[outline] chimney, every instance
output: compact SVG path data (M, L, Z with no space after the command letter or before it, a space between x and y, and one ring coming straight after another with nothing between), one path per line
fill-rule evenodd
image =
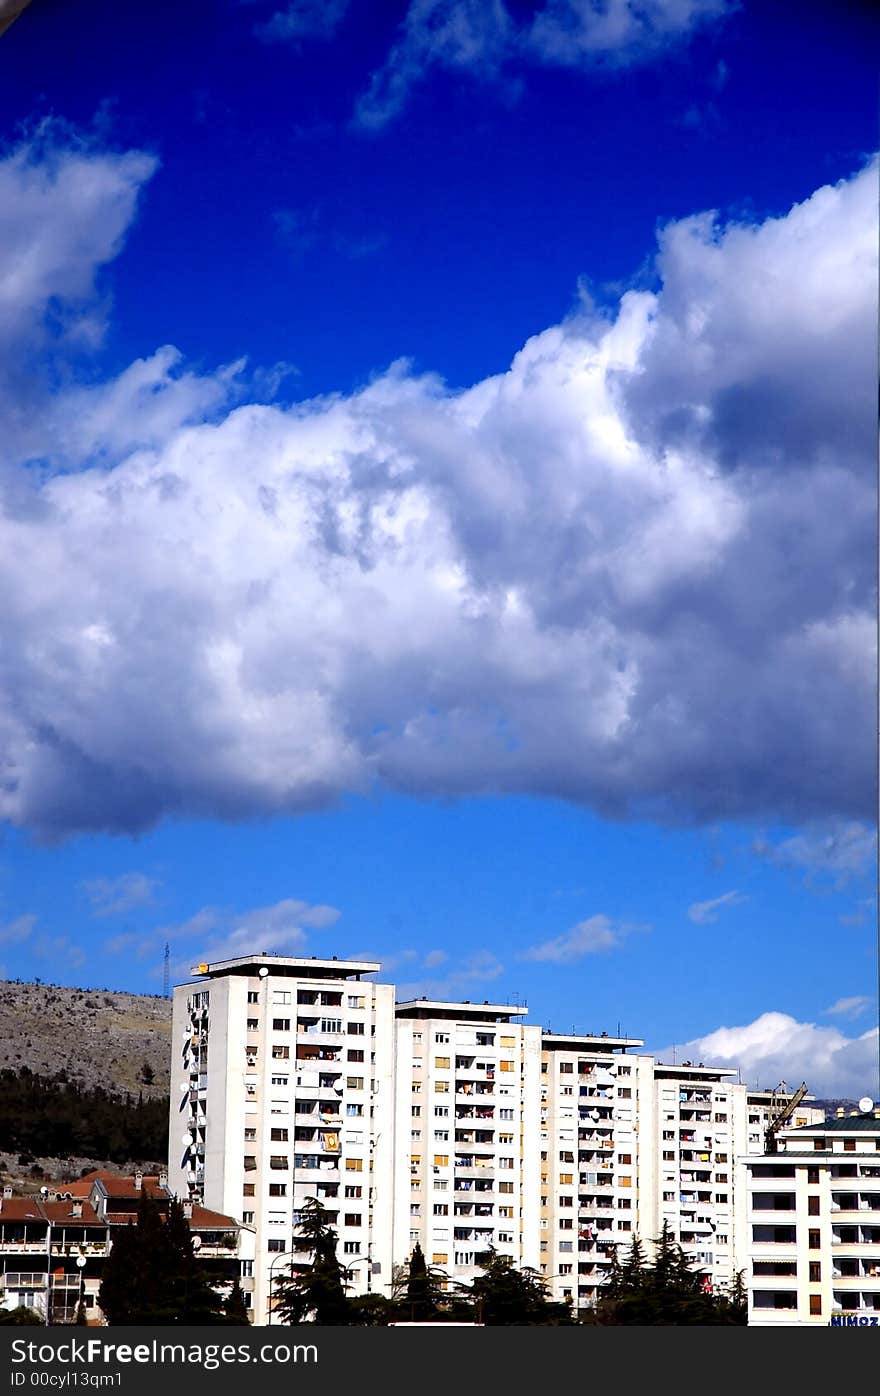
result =
M168 1182L168 1176L167 1171L160 1171L158 1180L160 1188L167 1188Z
M71 1208L71 1216L74 1218L81 1218L83 1214L83 1209L81 1201L73 1201Z
M13 1190L11 1185L7 1184L3 1186L2 1195L4 1199L11 1199L13 1195Z
M844 1107L841 1106L836 1108L836 1118L840 1119L844 1117Z
M192 1219L193 1211L193 1205L191 1201L184 1201L182 1205L184 1217L188 1220Z
M136 1190L141 1191L143 1180L143 1171L139 1169L135 1171L134 1180L134 1185Z

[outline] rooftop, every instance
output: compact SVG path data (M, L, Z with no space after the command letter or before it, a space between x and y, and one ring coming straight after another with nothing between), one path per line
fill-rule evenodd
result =
M644 1040L620 1036L613 1036L606 1033L596 1034L561 1034L547 1031L542 1034L542 1045L549 1050L598 1051L602 1052L623 1051L631 1047L640 1047L644 1045Z
M522 1004L494 1004L487 1001L476 1003L470 1001L452 1002L430 1000L426 998L398 1003L395 1008L397 1018L415 1018L430 1019L434 1018L459 1019L471 1019L484 1022L508 1022L511 1018L527 1015L528 1009Z
M201 979L229 975L246 975L252 977L260 974L264 968L271 977L284 977L334 979L360 979L361 975L376 973L382 968L379 962L346 960L335 957L324 959L313 957L285 957L263 952L212 963L202 962L191 968L192 977Z
M707 1067L702 1063L695 1064L688 1062L677 1064L665 1064L657 1062L656 1067L656 1075L661 1078L666 1077L670 1079L686 1079L691 1078L714 1079L730 1078L738 1076L738 1069L734 1067Z

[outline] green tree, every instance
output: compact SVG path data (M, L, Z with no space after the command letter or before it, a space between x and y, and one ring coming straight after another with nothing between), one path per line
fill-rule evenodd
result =
M156 1201L144 1190L138 1204L137 1222L115 1230L111 1252L105 1264L99 1295L99 1302L109 1324L217 1324L225 1321L222 1301L198 1263L194 1250L190 1226L177 1199L170 1200L165 1218Z
M226 1324L250 1325L250 1314L245 1304L244 1295L237 1276L231 1289L223 1302L223 1310Z
M43 1326L43 1320L38 1313L28 1306L20 1306L14 1309L0 1309L0 1324Z
M630 1252L622 1265L615 1265L614 1255L608 1279L594 1313L594 1321L600 1324L653 1326L735 1324L746 1322L746 1307L741 1275L730 1296L713 1293L706 1277L695 1271L680 1245L676 1243L670 1226L664 1221L661 1234L655 1241L652 1261L648 1262L638 1238L634 1237Z
M275 1281L273 1312L282 1323L295 1324L307 1322L323 1325L341 1325L351 1322L351 1308L344 1289L344 1271L336 1255L337 1234L330 1223L330 1214L316 1198L309 1198L302 1208L297 1230L311 1256L311 1261L299 1268L293 1260L288 1275L280 1277Z
M491 1248L480 1267L484 1273L475 1279L466 1294L472 1303L475 1319L487 1325L558 1325L572 1322L570 1305L548 1300L546 1282L532 1268L516 1269L510 1257L500 1255Z
M411 1321L427 1321L436 1319L440 1313L444 1303L445 1296L442 1286L444 1278L443 1273L434 1268L429 1268L418 1241L410 1257L406 1287L402 1300L402 1316Z

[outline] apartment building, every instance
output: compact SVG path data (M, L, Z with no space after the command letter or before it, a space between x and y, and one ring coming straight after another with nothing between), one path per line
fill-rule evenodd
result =
M652 1059L626 1053L643 1045L641 1038L565 1035L544 1032L541 1043L540 1130L541 1199L539 1268L554 1298L571 1301L575 1308L592 1307L605 1277L614 1246L626 1245L641 1231L639 1155L639 1104L651 1087Z
M380 967L370 962L265 955L245 956L195 967L196 982L175 988L173 1009L169 1181L174 1190L209 1207L238 1216L256 1232L251 1292L254 1323L270 1322L273 1281L293 1260L309 1261L297 1232L298 1213L307 1198L317 1197L328 1210L339 1236L339 1251L359 1290L384 1289L390 1281L392 1254L392 1176L394 1153L394 988L369 979Z
M880 1110L871 1109L783 1130L779 1133L777 1150L743 1159L747 1179L746 1222L749 1234L749 1323L757 1325L826 1325L880 1321Z
M34 1197L13 1197L11 1187L4 1188L0 1203L0 1308L30 1307L50 1324L72 1323L81 1298L90 1324L104 1321L97 1299L104 1267L116 1231L135 1219L142 1191L150 1194L163 1214L171 1198L166 1176L117 1175L105 1170L97 1170L76 1181ZM230 1290L233 1282L252 1267L253 1235L234 1218L185 1202L185 1209L201 1264L220 1293Z
M520 1266L537 1267L539 1260L539 1152L536 1146L540 1125L541 1030L516 1021L527 1012L519 1005L452 1003L417 1000L396 1006L397 1071L397 1140L394 1187L394 1259L403 1264L418 1241L429 1263L442 1269L454 1283L470 1283L478 1274L478 1258L491 1247Z

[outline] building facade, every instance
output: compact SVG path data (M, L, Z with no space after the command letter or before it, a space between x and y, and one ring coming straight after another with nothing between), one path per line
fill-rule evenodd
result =
M555 1034L526 1023L524 1005L417 1000L395 1004L394 986L375 983L376 963L253 955L197 968L198 981L175 989L169 1179L173 1191L241 1220L256 1233L250 1292L255 1322L270 1322L274 1277L310 1257L297 1231L302 1205L314 1196L327 1208L355 1291L390 1293L415 1244L452 1285L472 1282L489 1249L543 1275L552 1296L585 1310L598 1299L615 1248L625 1250L637 1234L647 1245L666 1224L711 1286L726 1289L749 1263L748 1158L763 1153L767 1126L786 1097L742 1085L735 1070L688 1062L667 1065L644 1053L638 1038ZM793 1122L806 1126L822 1114L802 1103Z
M816 1326L880 1319L880 1111L873 1110L780 1131L777 1150L743 1159L747 1180L749 1324L759 1325L800 1324Z
M397 1140L394 1182L394 1258L403 1264L418 1241L429 1264L443 1270L454 1283L468 1283L478 1274L478 1258L492 1248L521 1266L537 1267L539 1258L539 1159L529 1142L537 1139L540 1118L541 1030L514 1021L526 1011L517 1005L445 1003L420 1000L396 1006L396 1092Z
M392 1176L394 1152L394 989L363 977L379 970L377 963L264 956L249 956L198 967L199 981L175 989L173 1008L169 1180L173 1190L218 1210L232 1213L254 1228L256 1239L252 1293L254 1322L269 1322L274 1279L295 1257L308 1261L296 1231L299 1209L314 1196L328 1209L339 1236L339 1255L355 1275L358 1289L384 1288L390 1279L392 1256L392 1188L375 1184Z

